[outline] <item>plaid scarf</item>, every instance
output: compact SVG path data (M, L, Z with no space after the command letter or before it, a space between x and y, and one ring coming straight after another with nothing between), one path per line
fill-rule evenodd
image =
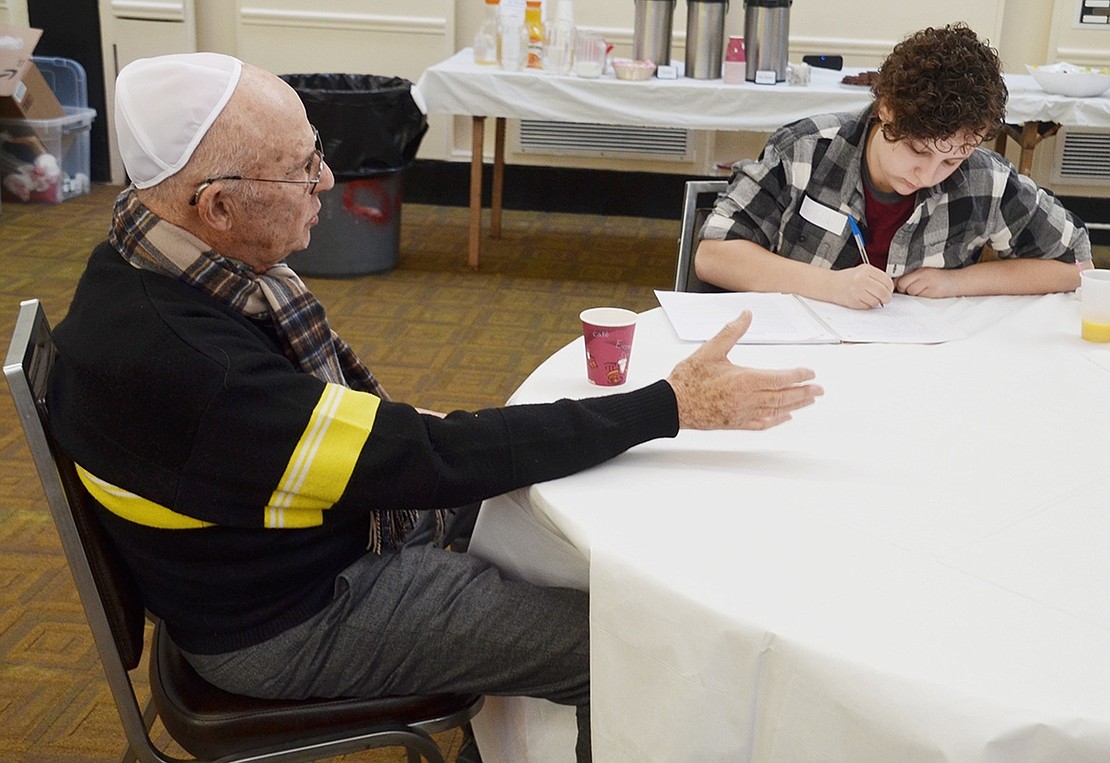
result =
M127 188L116 199L108 240L132 267L178 279L251 318L270 317L282 344L284 355L301 370L324 381L389 399L384 389L347 343L330 328L323 307L293 270L283 263L279 263L260 275L241 262L220 255L187 231L160 218L142 204L133 188ZM399 546L419 521L419 511L372 511L369 547L375 552ZM436 531L441 531L444 521L443 512L436 512Z

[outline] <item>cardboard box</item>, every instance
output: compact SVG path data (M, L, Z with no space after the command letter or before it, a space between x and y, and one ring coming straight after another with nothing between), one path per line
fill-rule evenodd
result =
M64 109L31 59L34 48L42 34L42 30L23 27L0 25L0 118L35 119L56 119L66 116Z

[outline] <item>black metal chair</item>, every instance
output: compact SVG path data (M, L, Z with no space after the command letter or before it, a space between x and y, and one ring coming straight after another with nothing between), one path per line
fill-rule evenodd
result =
M685 182L684 199L675 276L674 290L682 292L719 292L723 290L710 284L704 283L697 277L694 267L694 254L698 240L698 235L718 195L726 189L728 184L726 180L695 180Z
M229 694L205 682L190 666L155 621L149 663L152 698L141 711L130 673L138 666L144 647L145 611L134 580L93 513L92 500L77 477L73 462L62 452L50 434L45 387L56 353L47 318L37 300L23 301L3 369L106 674L129 746L123 761L139 760L148 763L180 763L154 745L149 731L157 717L177 743L200 761L311 761L377 747L404 746L410 763L424 760L441 763L445 760L430 734L465 725L480 709L483 698L472 694L364 699L265 700Z

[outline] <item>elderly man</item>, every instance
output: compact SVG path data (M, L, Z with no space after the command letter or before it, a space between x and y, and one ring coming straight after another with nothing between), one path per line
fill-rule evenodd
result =
M200 53L139 60L120 72L115 94L120 151L133 184L118 197L108 240L94 249L67 316L54 332L59 353L49 392L56 433L101 509L100 517L129 563L148 606L203 677L232 692L268 697L365 696L452 692L539 696L579 708L578 759L589 760L588 610L586 593L506 580L489 564L426 542L420 516L575 472L653 438L674 436L682 427L763 429L783 422L821 393L809 370L759 371L734 366L725 357L751 320L745 314L661 380L644 389L590 400L433 415L388 399L358 356L329 328L323 308L282 259L307 245L320 207L318 196L335 182L297 94L276 76L227 56Z

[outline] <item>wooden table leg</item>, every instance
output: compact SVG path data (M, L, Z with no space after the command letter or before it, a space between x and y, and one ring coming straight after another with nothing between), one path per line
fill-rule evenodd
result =
M505 139L506 129L506 117L497 117L495 121L495 135L494 158L491 195L491 237L497 239L501 237L502 209L504 182Z
M1004 155L1005 151L1007 138L1012 138L1020 147L1020 154L1018 169L1021 174L1031 175L1035 149L1043 140L1056 134L1060 128L1059 124L1051 122L1044 122L1030 121L1021 125L1005 124L997 136L995 142L995 151Z
M994 151L999 154L1005 157L1008 136L1006 127L1004 124L996 134L994 146Z
M469 268L477 269L479 264L481 245L482 189L484 138L484 129L485 117L475 115L472 119L472 156L470 174L470 209L468 259Z
M1055 135L1061 126L1055 123L1039 122L1027 122L1022 126L1021 141L1021 152L1019 164L1019 170L1022 174L1029 175L1032 169L1034 150L1039 143L1046 138Z

